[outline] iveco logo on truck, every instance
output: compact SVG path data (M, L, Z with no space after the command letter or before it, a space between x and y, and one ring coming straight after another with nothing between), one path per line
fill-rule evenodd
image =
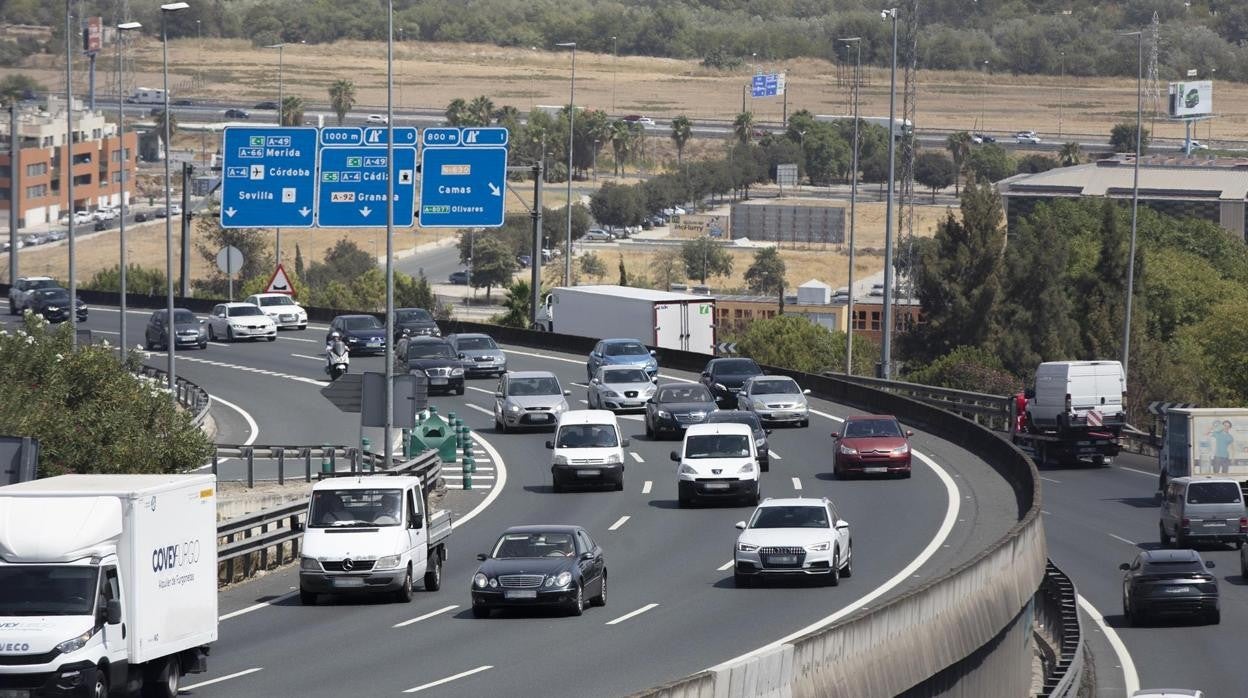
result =
M29 651L30 647L28 643L0 643L0 651L5 652L25 652Z

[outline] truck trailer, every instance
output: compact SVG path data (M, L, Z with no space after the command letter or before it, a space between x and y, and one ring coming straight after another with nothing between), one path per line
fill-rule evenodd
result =
M1243 490L1248 491L1248 408L1171 408L1164 411L1164 429L1160 444L1158 494L1164 492L1169 481L1181 477L1214 478L1229 478L1239 481Z
M633 337L652 347L713 354L715 345L715 300L708 296L652 290L612 285L588 285L554 288L546 297L537 314L539 330L598 339L613 337Z

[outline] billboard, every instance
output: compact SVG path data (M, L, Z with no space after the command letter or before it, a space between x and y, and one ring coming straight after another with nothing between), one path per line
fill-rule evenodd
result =
M84 52L90 54L99 52L102 44L102 21L101 17L88 17L86 25L83 30L83 48Z
M1173 118L1179 118L1199 116L1207 116L1212 114L1212 81L1200 81L1178 82L1169 83L1169 116Z

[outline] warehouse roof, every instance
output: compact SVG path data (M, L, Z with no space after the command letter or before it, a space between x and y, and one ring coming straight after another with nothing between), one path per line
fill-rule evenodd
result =
M1150 155L1140 159L1139 185L1141 197L1155 199L1196 199L1242 201L1248 199L1248 158L1189 157L1180 155ZM1134 156L1124 155L1090 164L1059 168L1036 174L1020 174L1001 181L998 185L1003 196L1059 196L1119 197L1130 196L1133 188Z

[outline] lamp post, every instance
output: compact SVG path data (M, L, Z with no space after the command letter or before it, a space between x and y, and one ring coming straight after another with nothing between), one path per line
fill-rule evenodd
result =
M613 73L612 96L612 115L615 115L616 105L616 89L618 69L618 37L613 35L611 38L613 45Z
M1060 140L1062 136L1063 126L1064 94L1064 60L1065 54L1063 50L1060 54L1059 100L1058 104L1059 108L1058 135Z
M980 131L986 133L987 131L984 111L984 107L986 100L987 82L987 78L990 62L989 60L983 60L984 67L983 78L981 86L980 114L979 125Z
M385 273L386 291L385 394L385 416L382 453L384 466L389 468L391 464L392 436L394 419L393 396L394 349L394 253L393 249L394 235L394 145L393 62L394 24L393 0L387 0L387 26L386 141L386 268Z
M67 224L68 271L69 281L69 320L71 327L71 347L77 349L76 284L75 268L74 189L74 137L72 91L72 32L70 8L70 0L65 1L66 68L65 72L66 80L66 158L65 167L69 214ZM10 207L16 207L19 199L16 191L10 191ZM10 134L15 140L19 134ZM14 249L11 254L16 255L18 250ZM16 283L16 279L11 279L11 283Z
M592 153L593 161L591 168L593 173L593 179L596 183L597 177L596 160L596 156L601 143L600 139L595 139Z
M168 387L175 403L177 399L175 364L176 342L177 332L174 312L174 280L172 218L169 214L171 206L171 177L169 160L171 155L170 102L169 96L167 48L167 19L170 13L190 8L187 2L161 4L162 65L164 112L164 184L166 244L167 299L166 336Z
M846 330L846 366L845 371L848 376L853 374L852 357L853 353L854 307L854 277L856 210L857 182L858 184L859 134L858 112L859 106L859 77L861 62L861 37L851 37L840 41L854 44L856 49L856 60L853 81L853 142L852 149L850 224L848 246L848 300L846 314L847 321ZM804 130L803 133L803 153L804 151Z
M892 20L892 47L890 81L888 157L889 162L886 213L884 287L882 318L883 322L881 378L888 380L891 376L891 351L893 284L894 209L896 128L895 109L897 46L897 8L881 11L881 18Z
M284 105L283 82L283 56L285 42L265 46L266 49L277 49L279 54L278 77L278 85L279 99L277 103L277 122L279 127L284 125ZM281 265L281 231L279 227L275 229L275 257L277 264Z
M126 233L126 175L127 163L125 139L125 103L123 91L118 89L118 133L120 157L119 214L119 274L120 296L119 333L120 360L124 363L127 355L127 256ZM140 29L142 24L134 21L117 24L117 55L118 85L123 85L122 64L122 44L125 32Z
M1142 57L1143 31L1134 31L1124 34L1124 36L1137 36L1137 114L1135 152L1133 178L1131 228L1127 274L1122 353L1122 366L1124 375L1129 382L1130 333L1132 314L1132 305L1138 212L1140 159L1142 151Z
M571 286L572 246L572 185L575 109L575 75L576 41L555 44L559 47L567 47L572 49L569 113L569 125L567 167L567 213L565 263L564 286Z

